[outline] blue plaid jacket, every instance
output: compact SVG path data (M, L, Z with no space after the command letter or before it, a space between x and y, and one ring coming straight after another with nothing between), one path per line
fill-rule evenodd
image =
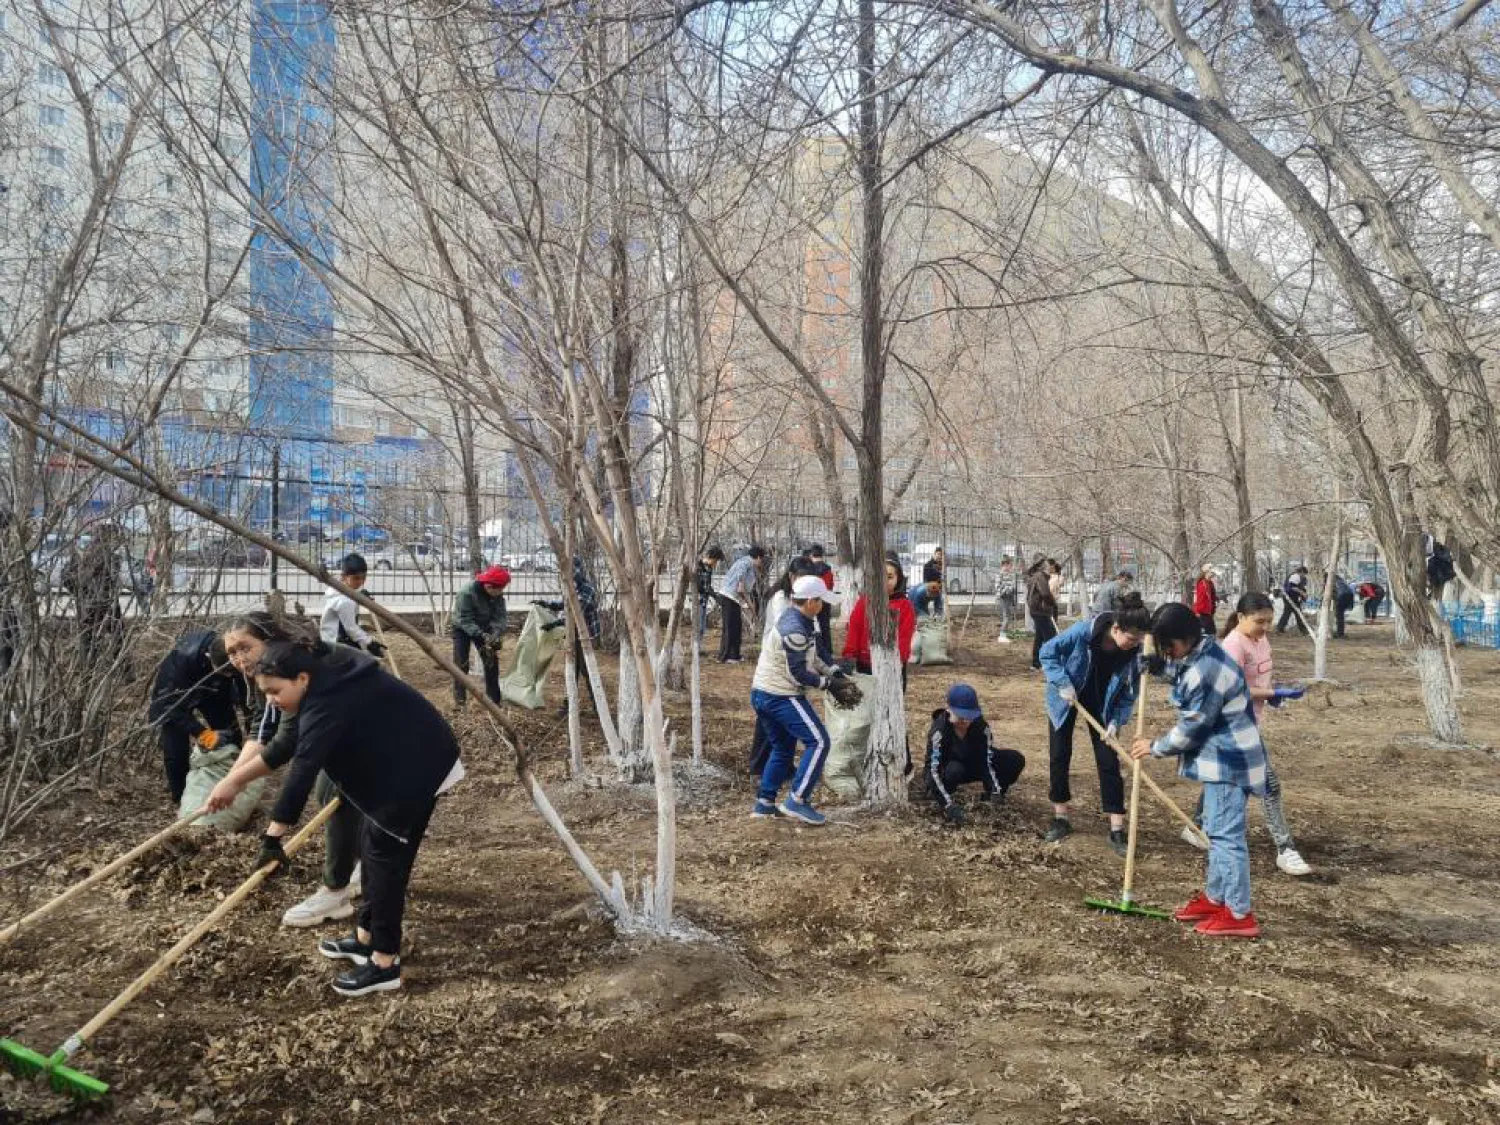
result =
M1179 775L1202 782L1232 784L1262 795L1265 791L1267 760L1244 676L1238 665L1212 637L1205 637L1187 657L1171 666L1174 674L1170 700L1179 711L1178 724L1152 746L1153 757L1180 756Z

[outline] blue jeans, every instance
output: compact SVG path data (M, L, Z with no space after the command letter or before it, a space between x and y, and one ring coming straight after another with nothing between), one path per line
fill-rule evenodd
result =
M760 799L775 802L783 785L792 777L791 797L807 803L821 776L830 746L829 736L811 704L802 696L779 696L752 689L751 702L769 743L769 756L762 773L758 795ZM804 751L793 777L793 765L798 742L803 743Z
M1203 829L1210 841L1205 891L1209 899L1227 904L1236 915L1243 915L1251 912L1251 890L1246 816L1247 792L1238 785L1223 783L1204 783Z

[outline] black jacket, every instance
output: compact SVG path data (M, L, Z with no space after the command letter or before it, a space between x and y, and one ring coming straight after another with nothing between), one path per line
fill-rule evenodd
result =
M459 757L454 733L437 709L414 688L384 671L379 662L361 652L336 647L316 672L300 708L290 768L272 812L272 820L289 824L298 821L320 770L325 771L349 801L380 828L403 840L420 816L426 815L439 787ZM274 768L282 763L281 752L262 756Z
M943 782L944 765L956 760L963 762L968 773L981 779L987 792L994 792L1001 788L993 767L993 738L987 722L982 717L973 721L964 736L960 737L946 709L932 711L932 724L928 732L925 770L929 788L945 807L953 799Z
M150 722L191 737L205 729L235 729L237 712L245 712L248 706L248 689L243 677L226 664L226 672L216 672L211 652L218 635L205 629L186 633L158 666L148 709ZM203 722L194 715L194 710L202 713Z

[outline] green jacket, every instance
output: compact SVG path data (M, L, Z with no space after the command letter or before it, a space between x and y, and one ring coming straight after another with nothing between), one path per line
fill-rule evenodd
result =
M460 591L456 599L453 615L453 630L465 634L475 641L481 641L488 635L503 633L507 629L508 616L504 597L491 598L479 583L473 582Z

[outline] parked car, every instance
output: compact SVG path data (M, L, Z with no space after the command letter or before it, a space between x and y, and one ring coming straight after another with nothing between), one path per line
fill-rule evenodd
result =
M195 537L179 548L174 554L174 561L184 566L215 570L259 567L265 565L269 555L263 546L229 535Z
M373 552L365 553L366 560L372 569L380 570L409 569L425 570L442 567L444 556L439 547L425 541L415 541L400 544Z

